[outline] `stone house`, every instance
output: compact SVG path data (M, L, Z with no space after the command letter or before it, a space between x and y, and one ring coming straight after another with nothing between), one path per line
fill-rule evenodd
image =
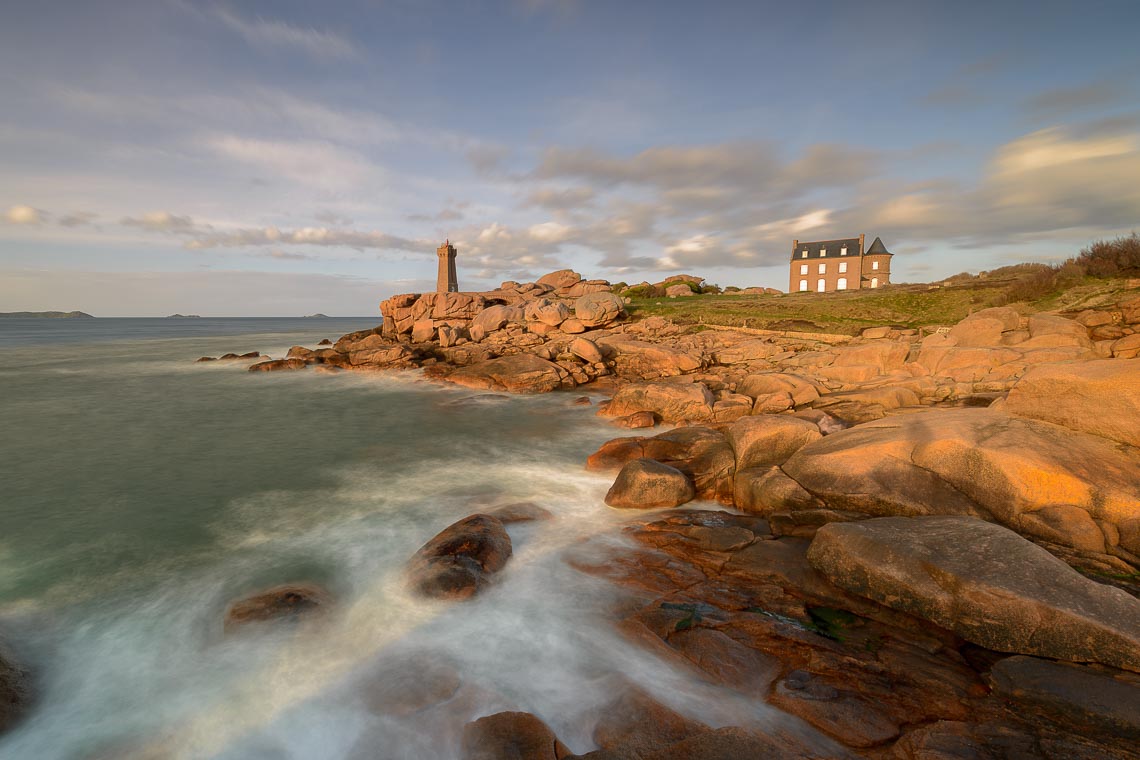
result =
M876 288L890 283L890 263L892 255L877 236L869 249L864 249L865 235L861 234L855 238L808 242L793 241L789 280L789 292L830 292L868 288Z

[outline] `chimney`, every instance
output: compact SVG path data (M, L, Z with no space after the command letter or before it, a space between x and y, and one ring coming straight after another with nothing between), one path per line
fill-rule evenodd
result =
M859 250L860 256L863 256L864 254L865 233L861 233L859 237Z

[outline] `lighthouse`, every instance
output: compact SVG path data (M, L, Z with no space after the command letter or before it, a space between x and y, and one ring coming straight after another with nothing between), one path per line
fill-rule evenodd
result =
M457 250L448 240L437 249L438 263L437 285L436 292L459 292L455 262Z

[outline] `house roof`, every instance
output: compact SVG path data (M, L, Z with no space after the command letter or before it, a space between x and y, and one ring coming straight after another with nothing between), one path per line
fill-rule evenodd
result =
M800 241L792 254L792 259L815 259L822 258L820 252L826 249L828 258L839 257L842 248L847 247L847 257L859 257L859 237L855 238L808 242ZM805 249L809 255L803 256Z
M876 237L869 249L866 250L866 255L880 254L881 255L893 255L887 250L880 237Z

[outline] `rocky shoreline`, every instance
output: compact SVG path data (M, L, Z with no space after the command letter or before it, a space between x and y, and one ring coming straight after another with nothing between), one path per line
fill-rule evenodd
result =
M797 758L852 757L945 760L956 758L1140 758L1140 297L1073 315L1021 314L1009 307L982 309L956 325L921 332L887 325L839 336L685 327L654 317L634 322L608 284L563 269L532 283L505 283L494 292L401 294L382 303L383 325L272 360L256 352L222 356L255 372L314 369L326 372L422 369L424 377L476 389L517 394L588 389L609 399L582 406L624 428L672 427L658 434L617 436L583 460L587 469L615 477L605 503L630 512L623 548L599 542L574 553L572 565L623 590L612 621L628 638L728 695L764 702L788 716L794 735L772 734L762 725L708 726L676 713L631 685L616 684L614 701L592 733L597 750L575 756L536 715L503 712L471 722L462 734L464 758ZM423 596L460 602L492 583L511 558L510 521L558 518L540 505L515 504L467 517L444 530L408 559L408 584ZM319 586L273 588L231 605L224 627L312 617L336 601ZM0 658L0 729L26 706L26 674ZM447 700L455 690L428 686L422 709Z
M631 322L608 284L562 270L529 284L507 283L491 293L402 295L382 303L382 327L341 337L330 349L293 348L286 359L252 365L249 369L422 369L427 377L491 392L538 393L584 387L610 395L596 411L626 429L674 425L660 435L616 437L586 459L586 468L615 475L606 503L621 509L675 508L697 499L706 505L633 517L624 532L637 549L583 550L574 567L610 580L630 593L613 618L621 631L662 657L731 693L764 701L803 722L797 737L773 737L756 727L714 728L686 719L632 688L621 691L589 758L858 757L939 760L954 758L1140 758L1140 358L1140 298L1077 315L1021 314L1009 307L982 309L957 324L922 332L882 325L855 337L680 327L657 317ZM411 583L430 596L461 599L478 592L510 558L510 541L497 517L474 514L435 537L411 562ZM472 722L464 735L464 757L575 757L535 715L502 713Z

